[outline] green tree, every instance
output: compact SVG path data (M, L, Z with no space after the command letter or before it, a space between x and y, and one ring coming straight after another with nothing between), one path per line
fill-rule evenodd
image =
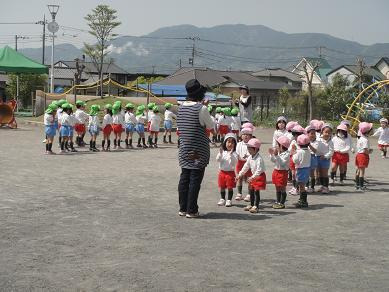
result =
M291 95L288 89L284 87L285 88L281 88L278 93L278 102L281 107L282 107L282 111L283 113L287 112L288 100L290 99Z
M122 23L117 20L116 10L111 8L107 5L99 5L93 9L91 14L88 14L85 18L90 29L89 33L96 38L97 42L95 45L92 45L84 43L84 50L85 54L89 56L95 65L100 77L100 94L103 99L103 69L104 59L108 53L107 49L109 41L111 41L117 35L112 31Z
M44 74L23 74L19 74L19 98L24 106L31 105L31 92L35 92L37 90L44 90L48 80L48 76ZM9 74L9 82L6 90L7 96L12 97L16 99L17 85L17 74Z

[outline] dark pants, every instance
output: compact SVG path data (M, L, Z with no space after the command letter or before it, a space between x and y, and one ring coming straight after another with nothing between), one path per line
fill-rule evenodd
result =
M201 186L202 181L204 176L205 168L201 169L187 169L183 168L180 176L180 180L178 186L179 199L180 211L188 213L193 214L198 212L198 207L197 202L199 193Z

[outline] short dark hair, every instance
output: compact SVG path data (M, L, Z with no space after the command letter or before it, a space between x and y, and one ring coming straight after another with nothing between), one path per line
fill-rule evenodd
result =
M237 143L236 139L232 138L233 137L229 137L223 141L222 147L224 151L228 151L226 147L226 144L227 140L231 138L234 142L234 153L236 150Z

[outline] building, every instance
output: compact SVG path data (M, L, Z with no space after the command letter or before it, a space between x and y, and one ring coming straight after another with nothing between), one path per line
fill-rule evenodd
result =
M298 74L279 68L267 68L254 72L252 72L251 75L258 77L264 80L279 82L283 82L290 85L294 87L298 87L302 88L302 80Z
M325 59L321 58L304 57L292 70L291 72L299 75L303 82L303 89L307 89L307 80L306 75L303 68L307 63L307 70L308 74L311 74L316 64L320 65L314 70L312 78L312 86L315 87L322 88L326 85L327 81L327 75L332 69L329 63Z
M342 65L327 73L327 75L328 83L332 83L334 77L338 74L345 78L349 81L349 82L351 86L358 77L359 73L359 66L355 65ZM364 77L372 81L369 81L372 83L376 81L380 81L386 79L384 74L383 74L374 66L370 66L363 69Z
M389 79L389 58L387 57L383 57L378 61L374 67L382 73L385 77L385 79Z

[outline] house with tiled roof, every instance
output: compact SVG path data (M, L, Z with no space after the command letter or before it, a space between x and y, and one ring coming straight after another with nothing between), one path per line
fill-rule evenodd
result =
M307 66L307 70L308 74L311 74L313 70L312 86L317 87L324 87L327 82L327 75L332 69L332 68L328 61L322 58L309 57L305 57L293 68L292 72L299 75L303 82L303 89L306 89L307 85L307 79L303 67L304 69L305 63Z
M327 77L328 83L332 83L333 78L338 74L345 78L349 81L349 82L351 86L358 77L359 71L359 66L355 65L343 65L338 67L327 73ZM371 83L376 81L380 81L386 79L385 75L384 75L374 66L365 67L363 72L366 79L367 78Z
M387 57L383 57L376 63L374 67L382 73L385 77L385 79L389 79L389 58Z

